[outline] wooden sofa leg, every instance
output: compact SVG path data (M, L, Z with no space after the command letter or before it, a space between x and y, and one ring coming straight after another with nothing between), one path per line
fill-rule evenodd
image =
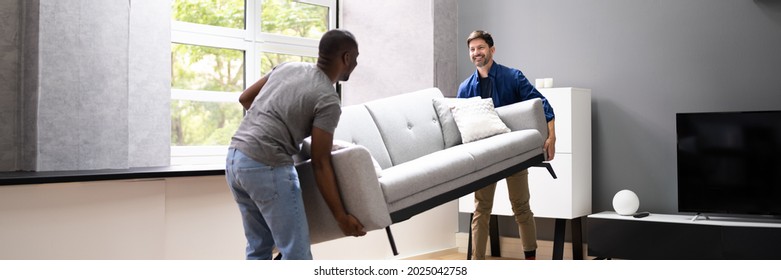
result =
M389 225L387 228L386 226L386 231L390 244L394 257L398 255L398 252L396 246L395 241L392 235L391 230Z

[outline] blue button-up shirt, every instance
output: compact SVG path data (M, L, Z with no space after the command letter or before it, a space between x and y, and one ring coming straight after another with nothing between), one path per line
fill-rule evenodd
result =
M520 70L504 66L499 64L494 61L488 75L491 82L492 92L491 96L495 107L499 107L539 97L542 101L545 115L548 122L555 118L553 110L547 100L529 81ZM477 70L459 86L457 98L467 98L481 96L480 76Z

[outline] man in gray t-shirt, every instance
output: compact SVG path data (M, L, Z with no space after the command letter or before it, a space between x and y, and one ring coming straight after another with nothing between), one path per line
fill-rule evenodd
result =
M354 36L346 30L331 30L324 34L319 43L319 55L317 64L303 63L285 63L279 65L243 92L239 100L247 112L231 142L226 163L226 178L241 212L247 242L246 259L271 259L272 249L276 246L284 259L312 259L308 227L298 177L291 157L297 153L304 138L312 136L311 158L316 182L323 197L343 232L348 236L362 236L366 234L361 223L353 216L346 212L340 197L330 157L333 135L341 114L340 99L333 86L337 81L347 81L351 73L357 65L358 47Z
M273 69L261 92L253 102L233 138L230 146L239 150L254 160L270 166L276 166L294 163L291 156L299 152L299 146L303 139L310 136L313 126L333 134L341 115L340 99L328 77L315 64L290 62L280 65Z

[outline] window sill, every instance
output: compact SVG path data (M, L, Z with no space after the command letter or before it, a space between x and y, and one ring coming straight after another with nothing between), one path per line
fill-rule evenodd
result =
M0 186L7 185L42 184L92 181L145 179L156 178L184 177L225 175L224 166L216 165L190 165L186 166L173 166L119 169L93 170L67 171L17 172L0 172Z

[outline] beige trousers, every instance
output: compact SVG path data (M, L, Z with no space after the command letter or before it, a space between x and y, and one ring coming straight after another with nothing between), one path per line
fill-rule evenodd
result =
M524 251L533 251L537 249L536 234L536 226L530 206L529 202L530 196L528 182L528 170L523 170L506 178L509 197L514 215L515 220L519 227L519 231ZM472 221L472 259L477 260L484 260L489 230L489 221L493 205L496 183L494 183L479 190L474 193L475 201L475 209Z

